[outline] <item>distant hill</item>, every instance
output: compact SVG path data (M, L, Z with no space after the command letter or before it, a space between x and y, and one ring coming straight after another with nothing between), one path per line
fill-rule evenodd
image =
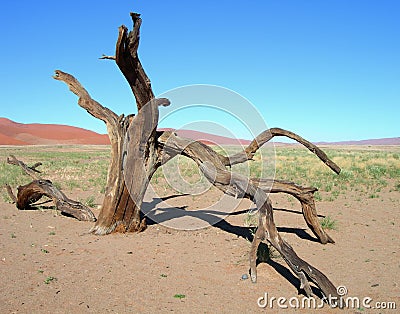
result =
M108 135L104 134L100 134L82 128L64 125L50 124L28 124L18 123L6 118L0 118L0 145L43 145L66 144L81 144L104 145L110 144ZM251 142L248 140L234 139L217 135L210 134L202 132L187 130L177 130L176 132L179 136L201 141L207 144L228 145L246 145Z
M81 128L64 125L46 124L28 124L18 123L5 118L0 118L0 145L40 145L63 144L98 144L96 145L110 144L108 136Z
M110 144L108 135L104 134L100 134L82 128L64 125L50 124L25 124L15 122L6 118L0 118L0 145L44 145L67 144L107 145ZM251 140L237 139L196 131L190 130L174 130L178 136L200 141L207 144L214 145L248 145ZM317 145L400 145L400 136L393 138L372 139L368 140L335 142L331 143L327 142L318 142ZM284 143L275 143L278 145L292 145ZM173 130L171 129L159 129L162 130Z
M372 145L370 146L379 145L400 145L400 137L393 137L395 138L390 138L370 139L366 140L350 141L329 142L318 142L314 144L318 145Z
M0 145L44 145L67 144L79 144L106 145L110 144L109 139L107 134L100 134L82 128L64 125L50 124L28 124L18 123L6 118L0 118ZM177 130L176 132L179 136L201 141L207 144L213 145L246 145L251 142L248 140L234 139L202 132L187 130ZM173 130L171 129L160 129L163 130Z

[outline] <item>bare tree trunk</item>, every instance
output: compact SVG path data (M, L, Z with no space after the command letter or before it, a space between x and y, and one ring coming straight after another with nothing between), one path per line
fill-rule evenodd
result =
M138 115L118 116L113 112L95 101L76 79L71 75L56 69L54 78L64 82L68 85L71 91L79 97L78 104L92 115L106 123L111 145L111 160L108 172L105 195L98 219L91 231L96 234L102 235L114 232L132 232L141 231L146 228L146 220L141 216L140 207L151 176L160 164L156 153L156 129L158 122L158 105L169 105L169 101L165 99L157 100L153 102L154 96L149 79L144 71L137 54L141 21L139 14L131 13L134 26L132 31L128 33L127 27L123 26L119 27L119 34L116 46L116 57L105 57L115 60L128 82L135 97ZM127 172L132 172L134 180L126 182L123 175ZM125 157L132 161L128 163ZM124 172L123 165L127 167ZM132 196L129 191L134 191ZM133 170L131 165L135 165Z

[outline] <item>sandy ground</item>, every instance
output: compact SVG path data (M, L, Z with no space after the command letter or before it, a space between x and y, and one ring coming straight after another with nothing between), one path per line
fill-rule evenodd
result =
M318 214L329 215L338 222L337 230L328 231L337 244L320 245L315 239L303 220L298 202L290 202L286 196L272 195L275 208L275 219L282 236L293 246L298 255L325 273L336 286L345 286L349 297L372 298L368 305L375 307L378 302L396 302L397 310L369 309L363 306L342 310L325 308L316 310L291 308L289 298L297 298L300 303L303 296L298 294L299 281L288 269L282 258L276 258L258 265L258 282L253 285L249 279L243 280L241 275L248 274L248 255L250 244L245 238L249 231L244 225L246 210L253 205L245 200L233 214L225 217L224 206L194 213L197 206L192 196L172 196L167 205L147 194L144 210L160 223L150 225L145 232L138 234L113 234L106 236L87 234L92 224L57 215L55 210L18 211L14 204L0 203L0 313L153 313L157 312L196 313L299 313L397 313L400 303L400 266L399 237L400 225L399 208L400 200L399 193L382 191L379 198L357 201L360 195L342 195L334 202L317 202ZM273 298L286 297L285 310L273 302L272 307L260 308L256 301L267 294L269 302ZM198 230L177 230L169 226L205 226L212 225ZM74 198L85 198L84 192L77 191L68 195ZM206 195L207 200L220 197L217 191L213 195ZM97 196L96 202L101 203L101 195ZM317 298L317 307L321 301Z

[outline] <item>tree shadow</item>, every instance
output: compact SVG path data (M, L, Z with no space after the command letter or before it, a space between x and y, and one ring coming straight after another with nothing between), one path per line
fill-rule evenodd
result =
M52 210L56 209L55 205L43 205L46 204L52 203L52 200L44 200L46 201L32 203L27 205L25 208L19 210L27 211L34 210Z
M274 208L274 211L279 211L291 213L301 215L302 215L304 214L300 211L295 210L291 209L281 208ZM317 217L321 218L325 218L325 215L317 214Z
M288 233L292 233L294 234L301 239L313 242L315 242L319 243L319 240L315 237L311 236L310 234L306 232L306 229L302 228L284 227L277 227L278 231L279 232Z
M221 216L245 214L249 210L242 210L237 212L229 213L223 211L211 210L186 211L187 206L183 206L181 207L175 207L157 208L157 213L155 213L150 217L147 216L147 225L163 224L166 221L187 216L200 219L208 223L210 227L214 227L226 232L242 238L252 243L254 236L254 228L234 225L229 222ZM304 292L299 290L300 284L300 280L286 267L270 258L270 254L268 252L269 258L262 260L258 259L257 264L262 263L266 263L272 267L283 277L297 289L300 293L304 294ZM307 229L288 227L277 227L278 232L289 233L295 234L297 236L301 239L314 242L320 242L305 231ZM187 195L188 194L180 194L176 195L172 195L164 198L155 198L150 202L143 202L144 207L154 209L160 203L165 200ZM323 297L321 291L316 287L312 286L312 290L315 295L321 298ZM269 249L266 243L261 242L258 250ZM284 209L273 209L298 214L303 214L297 211Z
M208 223L210 227L213 226L219 229L245 239L251 242L253 239L253 233L251 227L245 227L233 225L224 218L229 215L239 215L248 213L248 210L243 210L235 212L227 212L220 210L213 210L211 209L188 211L187 206L173 207L158 207L155 213L149 215L150 211L158 206L161 203L166 200L189 195L190 194L175 194L161 198L155 198L150 202L143 202L142 208L147 212L146 216L148 225L163 224L163 223L173 219L185 217L194 217L202 220ZM317 238L311 236L304 228L284 227L277 227L278 232L289 233L294 234L301 239L313 242L319 242ZM292 210L280 209L273 209L276 210L291 212L292 213L301 214L303 213Z
M266 263L272 267L283 277L296 288L297 288L299 294L306 296L305 292L301 289L300 290L300 285L301 283L298 277L295 276L288 268L277 262L272 259L269 259ZM323 299L323 295L321 291L318 287L311 285L312 293L316 296L321 299Z

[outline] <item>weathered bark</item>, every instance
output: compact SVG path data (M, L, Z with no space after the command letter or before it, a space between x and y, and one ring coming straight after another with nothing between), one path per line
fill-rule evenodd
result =
M6 189L7 193L11 199L13 203L16 203L17 201L17 199L12 190L11 186L7 184L5 184L4 187Z
M279 128L272 128L264 131L257 136L248 146L244 151L233 155L228 157L221 156L223 163L227 166L232 165L244 162L252 159L257 150L274 137L277 136L282 136L290 138L298 142L304 146L308 149L313 153L317 155L319 159L323 162L336 173L339 174L341 170L339 166L338 166L331 160L328 157L322 150L312 143L306 140L300 136L290 131Z
M111 146L111 153L104 199L98 219L91 231L96 234L107 234L116 231L138 231L146 229L146 221L141 219L139 208L134 204L126 187L122 172L122 168L124 147L124 141L125 135L135 115L130 115L126 116L122 115L118 117L114 112L93 100L87 91L82 86L76 78L69 74L56 69L54 78L64 82L68 85L70 90L79 97L78 104L93 116L101 120L106 124Z
M56 209L60 210L62 214L66 214L72 216L81 221L96 221L96 218L90 209L81 203L68 198L64 193L54 186L50 180L41 179L37 174L41 172L36 169L42 163L37 163L30 167L12 155L7 158L7 163L21 167L24 172L35 180L26 185L20 186L17 189L17 196L14 195L10 186L6 185L7 192L16 204L17 208L21 210L32 208L38 200L45 196L51 199L55 205Z
M23 162L17 159L14 155L9 155L11 156L7 157L7 163L13 165L19 166L26 174L36 180L39 179L38 173L40 173L40 171L36 169L39 166L43 164L41 163L36 163L30 167L28 166Z
M280 180L276 180L261 178L250 178L250 182L256 186L258 186L267 193L285 193L294 196L301 204L303 216L307 224L322 244L331 243L335 243L333 239L323 230L319 222L313 194L318 190L313 187L303 187L292 182ZM210 158L212 158L214 167L217 165L223 169L228 166L246 161L254 156L254 153L263 145L259 144L257 148L253 148L252 155L248 154L239 153L235 155L227 157L217 153L211 148L203 143L186 139L182 139L173 134L174 141L177 141L181 144L173 149L172 148L175 144L171 141L167 151L170 155L183 153L180 149L185 145L190 145L198 150L202 150ZM300 143L310 143L307 148L311 147L313 152L318 152L317 156L333 170L335 169L340 172L340 168L331 160L315 145L303 139L299 136L291 132L280 129L283 137L285 133L292 133L292 137L301 138ZM171 132L159 133L159 138L164 144L168 142L169 135L171 137ZM230 191L230 195L237 197L237 191ZM269 130L260 133L265 134L269 133ZM265 144L267 140L262 143Z
M134 94L138 111L137 116L131 115L118 117L114 112L95 101L76 79L71 75L56 69L54 78L64 82L68 85L71 91L79 97L78 104L85 109L92 115L106 123L111 145L111 160L108 172L105 196L98 219L91 232L101 235L110 233L114 231L123 232L143 231L146 227L146 220L141 215L140 209L143 197L147 187L149 179L157 168L158 158L154 153L156 149L155 132L158 122L158 109L154 109L159 105L168 105L170 101L163 99L151 103L154 97L150 82L140 63L137 52L139 41L139 33L141 22L139 14L131 13L134 26L132 31L128 33L127 27L123 26L119 27L119 35L117 40L115 61L127 80ZM127 183L124 178L126 171L141 175ZM123 158L127 158L134 163L128 162ZM128 168L123 171L124 163ZM110 56L106 59L115 59ZM134 169L130 167L135 164Z
M95 226L101 226L103 229L99 233L103 234L111 232L115 229L117 219L113 219L113 213L117 211L118 207L124 207L131 204L119 204L123 200L122 195L129 195L129 193L125 188L123 179L120 173L120 169L122 162L122 151L123 139L131 118L130 116L126 117L122 115L119 117L112 111L93 100L89 94L74 76L56 69L54 79L62 81L68 85L70 90L79 97L78 104L94 117L100 119L106 124L109 137L111 144L111 159L107 177L107 183L102 208Z
M264 191L274 193L286 193L291 195L300 201L302 208L303 215L307 224L322 244L331 243L335 243L333 239L323 230L319 222L313 194L318 190L313 187L302 187L292 182L277 180L263 179L252 178L252 183L259 185ZM279 128L271 128L260 133L243 151L231 156L226 156L218 155L225 167L251 160L258 149L266 143L276 136L282 136L290 138L303 145L313 153L331 169L336 173L339 174L341 170L339 166L332 161L320 148L298 135L290 131Z
M62 212L60 213L72 216L81 221L96 221L96 218L89 208L81 203L70 199L53 185L51 181L47 180L35 180L28 184L18 187L17 200L16 205L18 209L22 210L31 208L42 196L46 196L52 200L56 208Z
M133 30L128 33L128 29L122 25L119 29L119 36L117 41L115 61L128 82L135 97L138 111L154 97L150 81L142 66L138 56L138 49L140 37L140 31L141 21L140 14L131 12L130 14L134 25Z
M250 262L251 278L253 282L256 282L257 275L256 268L256 255L258 246L262 240L267 240L274 246L301 281L300 289L303 289L308 296L312 295L312 292L309 280L315 283L321 290L325 296L338 297L335 286L331 282L323 273L300 258L289 244L281 238L274 223L272 206L267 194L261 187L260 180L256 181L239 174L233 173L227 170L219 155L203 143L177 137L173 132L165 132L159 136L158 141L163 148L170 155L182 154L194 160L210 183L229 195L242 198L249 198L256 204L259 214L259 221L258 228L254 237L250 253ZM291 188L290 193L294 195L299 195L299 188L292 184L288 185L287 182L277 182L276 188L276 192L281 191L289 192L288 186Z
M301 204L303 216L307 224L314 234L320 241L322 244L331 243L336 243L325 231L321 226L319 221L314 198L314 194L318 189L314 187L303 187L292 182L279 180L275 180L260 178L252 178L251 180L252 184L261 188L266 192L275 193L285 193L294 196Z

